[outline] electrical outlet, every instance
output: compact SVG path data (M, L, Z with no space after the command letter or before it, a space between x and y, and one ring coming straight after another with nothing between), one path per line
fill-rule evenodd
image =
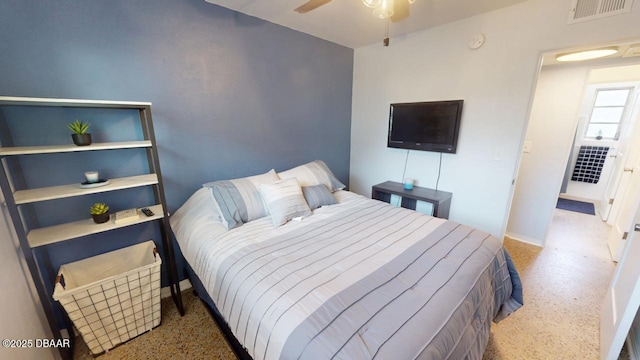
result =
M505 152L504 148L496 148L494 157L494 161L501 161L503 160L504 152Z

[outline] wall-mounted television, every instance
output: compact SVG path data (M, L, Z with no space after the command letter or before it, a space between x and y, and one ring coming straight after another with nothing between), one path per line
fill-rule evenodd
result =
M406 103L396 103L390 105L388 140L387 147L449 153L456 153L457 143L461 119L463 100L451 100L447 101L441 101Z

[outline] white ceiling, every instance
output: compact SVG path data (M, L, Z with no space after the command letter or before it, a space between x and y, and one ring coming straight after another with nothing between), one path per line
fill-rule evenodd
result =
M318 37L351 48L356 48L378 42L382 43L385 30L385 20L375 18L372 14L372 10L364 6L361 0L334 0L306 14L298 14L293 10L308 0L204 0L208 2L214 4ZM422 30L512 5L526 0L417 0L410 7L410 16L398 22L390 24L390 38L393 45L393 37Z

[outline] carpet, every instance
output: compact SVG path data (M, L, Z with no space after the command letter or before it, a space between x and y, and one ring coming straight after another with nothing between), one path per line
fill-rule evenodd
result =
M559 198L557 202L556 208L570 211L582 213L591 215L595 215L595 211L594 204L592 203L585 202Z

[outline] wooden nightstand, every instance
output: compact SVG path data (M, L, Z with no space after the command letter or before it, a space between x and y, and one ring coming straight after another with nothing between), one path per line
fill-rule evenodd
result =
M381 200L390 203L392 193L401 197L401 207L413 210L416 210L416 201L423 201L433 204L433 216L441 218L448 219L452 195L452 193L433 189L416 186L411 190L405 190L403 184L396 182L389 181L372 186L372 199Z

